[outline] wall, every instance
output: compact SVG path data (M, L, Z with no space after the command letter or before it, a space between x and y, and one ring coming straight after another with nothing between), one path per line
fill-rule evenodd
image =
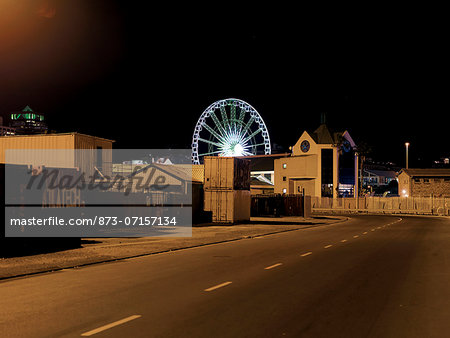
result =
M289 184L289 179L303 179L301 180L310 179L312 183L318 177L317 166L317 155L305 155L301 156L293 156L274 160L274 174L275 178L274 193L283 193L283 189L286 189L286 193L291 194L297 193L295 186L292 182L290 189ZM315 195L316 193L314 184L310 184L308 187L308 194ZM284 164L286 164L286 168L282 168ZM284 182L283 177L287 177Z

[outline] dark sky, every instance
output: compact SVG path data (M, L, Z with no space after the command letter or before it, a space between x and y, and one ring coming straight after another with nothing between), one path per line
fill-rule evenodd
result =
M214 7L196 7L171 3L164 6L143 7L145 2L101 0L68 0L62 1L28 0L5 0L0 2L0 111L3 116L29 105L36 111L45 115L50 128L60 132L76 131L116 140L115 148L189 148L196 121L206 107L216 100L232 97L242 99L255 107L265 121L272 141L286 147L293 145L304 130L313 130L319 125L321 112L327 112L329 124L339 130L347 129L356 141L364 141L372 147L374 158L381 161L393 161L403 166L404 143L409 140L411 166L420 159L431 160L450 153L448 137L448 52L443 20L420 9L408 12L404 9L364 9L357 15L345 8L338 12L270 5L245 8L228 3Z

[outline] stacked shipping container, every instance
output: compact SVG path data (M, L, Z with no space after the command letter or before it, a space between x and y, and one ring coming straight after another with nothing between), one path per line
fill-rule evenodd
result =
M248 160L231 157L215 157L211 156L204 158L204 193L205 201L204 205L205 211L212 211L212 222L227 223L231 223L243 221L248 221L250 218L250 205L251 201L250 188L250 169Z

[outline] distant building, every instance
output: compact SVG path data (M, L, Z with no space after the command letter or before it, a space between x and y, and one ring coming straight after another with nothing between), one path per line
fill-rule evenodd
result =
M22 111L16 112L11 113L10 127L14 128L17 135L41 134L45 134L48 129L47 125L44 120L44 115L40 114L36 114L28 105Z
M3 118L4 117L0 116L0 136L8 136L15 135L15 128L10 127L6 126L3 125Z
M403 169L398 173L399 195L402 197L424 197L428 196L445 197L450 197L450 169L438 168L431 168L429 169Z
M357 168L356 145L347 131L341 132L332 132L322 119L322 124L313 132L304 131L292 149L292 155L274 160L275 185L274 192L285 194L302 194L319 197L353 196L357 186Z
M364 169L363 172L363 185L366 186L384 186L388 185L391 181L396 180L396 172L392 170L382 170Z
M277 159L287 157L291 155L288 153L278 153L280 154L275 154L257 155L241 157L249 161L250 163L250 173L251 177L250 186L251 194L267 194L274 193L274 184L275 180L274 165L274 161Z

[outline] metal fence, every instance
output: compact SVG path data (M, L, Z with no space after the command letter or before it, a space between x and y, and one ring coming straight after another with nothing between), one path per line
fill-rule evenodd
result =
M436 197L431 196L429 197L370 197L348 198L312 197L311 202L313 211L329 210L332 211L346 211L384 213L402 213L419 214L442 215L450 215L450 198Z
M251 200L251 217L262 216L305 216L304 203L304 196L299 195L273 194L266 195L252 195Z

